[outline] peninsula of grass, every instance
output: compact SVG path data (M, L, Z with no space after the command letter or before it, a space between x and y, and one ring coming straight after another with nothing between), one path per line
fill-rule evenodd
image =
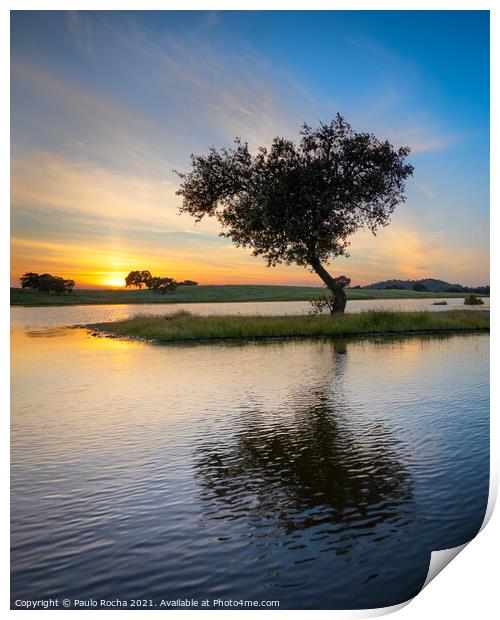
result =
M254 340L279 338L368 336L489 330L489 312L459 310L439 313L423 311L415 312L371 311L359 313L334 315L246 316L199 316L186 311L181 311L166 315L138 315L130 319L84 326L96 335L161 342L178 342L220 340Z
M234 302L249 302L266 301L270 302L293 301L308 301L325 292L324 288L316 287L258 285L209 285L205 286L180 287L174 292L163 295L147 290L133 290L129 289L111 290L75 289L72 294L59 295L27 289L11 288L11 305L30 306L89 305L102 304L155 304ZM408 299L433 298L464 298L464 293L448 293L424 291L357 289L347 289L347 300Z

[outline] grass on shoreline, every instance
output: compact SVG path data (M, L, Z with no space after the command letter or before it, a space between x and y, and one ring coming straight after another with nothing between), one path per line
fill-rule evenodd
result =
M334 315L262 316L199 316L183 311L167 315L138 315L130 319L83 326L95 333L125 338L151 340L161 342L194 341L229 339L243 339L288 338L321 336L340 337L366 335L385 335L489 329L489 312L457 311L444 312L410 312L370 311L353 314Z
M325 289L320 287L281 286L262 285L211 285L207 286L181 287L171 294L162 295L146 290L105 290L77 289L70 295L55 295L27 289L11 288L11 305L37 306L103 304L182 303L280 301L308 301L324 293ZM440 298L463 298L465 294L453 293L422 292L402 290L347 289L347 300Z

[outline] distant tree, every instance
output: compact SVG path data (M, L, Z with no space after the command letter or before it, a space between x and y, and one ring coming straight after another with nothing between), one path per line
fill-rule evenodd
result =
M39 276L38 281L37 289L42 292L46 292L49 293L52 289L53 284L54 286L54 277L50 274L46 273Z
M177 281L173 278L167 277L151 277L147 283L148 288L154 292L164 294L175 291L178 285Z
M177 286L197 286L198 284L198 282L190 280L185 280L177 283Z
M65 288L64 279L61 277L52 277L52 280L50 284L50 290L51 290L55 292L59 295L65 292Z
M464 304L467 305L483 305L484 301L479 297L478 296L473 294L468 294L464 299Z
M163 294L175 291L177 287L177 283L175 279L169 278L162 278L163 282L160 288L159 293Z
M346 304L345 288L351 282L347 276L332 277L323 265L326 261L347 254L350 236L365 226L374 233L381 226L387 225L396 206L404 200L405 180L412 175L413 167L405 161L410 151L408 147L396 149L387 141L379 141L373 134L357 132L338 114L329 124L322 124L316 129L303 125L299 144L277 136L269 149L261 148L254 154L250 153L247 143L236 138L235 148L218 150L212 147L206 156L191 156L192 168L189 173L179 173L181 184L177 193L183 198L180 213L190 213L198 222L205 216L214 216L222 226L221 235L231 238L237 246L251 248L256 256L263 256L269 266L285 263L307 267L316 273L330 290L334 300L331 312L343 312Z
M64 279L65 292L69 294L71 294L76 285L75 280L71 279L66 279L65 281Z
M149 290L156 291L160 284L161 278L157 277L150 277L146 283L146 285Z
M55 292L59 295L63 293L72 293L75 286L75 281L71 279L64 279L60 276L56 276L46 273L41 275L31 272L27 272L20 279L22 288L32 288L46 293Z
M144 270L140 272L140 283L139 287L140 289L142 285L147 285L147 282L151 279L152 275L150 271L148 270Z
M37 273L32 272L28 272L20 277L21 288L28 288L37 289L39 281L40 275Z
M482 286L474 288L472 292L477 294L482 295L489 296L490 294L490 286L488 285L486 286Z
M158 291L160 294L164 294L175 291L177 287L177 281L173 278L166 277L162 277L160 280L160 285Z
M130 271L126 277L125 278L125 285L126 287L137 286L138 279L140 278L140 272L135 270L134 271Z
M423 283L419 282L415 282L412 287L414 291L426 291L428 290L426 286Z
M139 270L129 272L125 279L125 285L128 287L135 286L141 289L143 285L147 285L148 280L152 277L150 271L146 270L139 271Z
M50 289L57 293L59 295L63 293L72 293L73 289L75 285L75 280L67 280L56 276L52 276L52 281L50 285Z

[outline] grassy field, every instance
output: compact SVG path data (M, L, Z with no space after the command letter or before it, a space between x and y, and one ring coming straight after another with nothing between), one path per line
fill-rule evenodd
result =
M151 340L163 342L216 340L225 339L256 339L325 336L348 337L346 336L426 333L465 330L489 329L489 312L455 311L437 313L431 312L408 312L370 311L357 314L326 315L276 316L198 316L185 311L181 311L168 315L138 315L130 319L84 326L93 332L120 337Z
M130 304L153 303L187 303L251 301L307 301L323 293L325 289L316 287L248 285L211 285L209 286L181 287L172 293L162 295L145 290L102 290L78 289L69 295L49 294L27 289L11 288L11 305L35 306L96 304ZM464 297L464 294L406 291L408 290L384 290L352 289L347 291L347 297L351 300L421 298Z

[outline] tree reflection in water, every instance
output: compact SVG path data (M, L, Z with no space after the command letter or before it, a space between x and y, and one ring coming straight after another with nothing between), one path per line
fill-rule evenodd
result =
M383 424L365 414L362 420L348 401L344 387L344 373L349 359L345 343L324 344L331 347L331 365L314 380L312 388L298 390L290 396L288 414L265 415L261 409L240 413L232 422L237 431L228 437L207 438L196 448L195 455L197 478L202 490L203 517L231 521L246 520L247 537L270 543L280 540L282 545L292 548L298 533L307 535L307 543L318 550L333 550L337 554L347 553L358 539L366 536L380 541L394 533L412 511L412 490L410 477L395 448L395 441Z

